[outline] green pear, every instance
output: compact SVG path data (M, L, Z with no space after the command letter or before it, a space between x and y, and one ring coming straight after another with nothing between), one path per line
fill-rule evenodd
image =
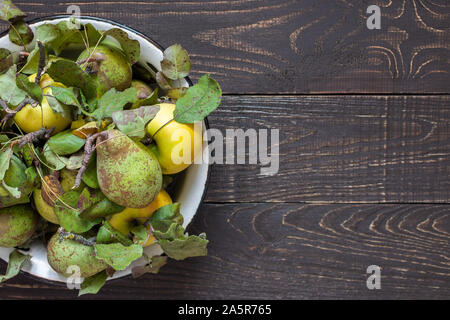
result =
M132 208L142 208L147 206L154 200L161 189L162 185L162 174L160 166L155 156L143 145L134 141L119 131L114 129L107 131L107 138L101 141L97 145L97 175L100 188L104 195L113 202L122 206Z
M130 87L132 79L132 68L125 55L120 49L106 44L100 44L95 50L94 54L92 54L93 48L83 51L78 58L79 61L92 57L97 59L97 61L85 63L84 69L90 72L97 82L98 86L97 90L99 98L100 97L112 88L122 91Z
M51 267L57 272L67 277L73 274L67 271L70 266L78 266L80 269L80 276L85 278L93 275L107 268L107 264L103 261L96 258L94 247L84 245L69 239L59 240L59 233L55 233L50 240L47 247L47 259Z
M59 221L54 211L53 207L48 204L45 201L42 196L42 189L36 189L33 193L33 198L36 209L41 216L42 217L46 220L54 224L59 224Z
M147 85L147 84L142 81L138 80L133 80L130 86L135 88L137 92L137 96L140 100L144 99L148 97L153 93L153 89Z
M74 186L77 174L77 170L69 170L65 168L60 171L60 180L61 186L64 192L72 191L72 187ZM74 189L76 191L80 191L80 192L87 186L82 181L80 185L78 188Z
M37 214L33 210L29 204L24 204L0 209L0 247L15 247L21 245L31 238L37 228L39 219Z
M42 194L42 189L35 189L33 193L33 198L35 206L39 214L46 220L54 224L59 224L59 220L54 212L54 208L44 201ZM60 183L63 191L66 192L71 191L73 186L74 186L77 173L77 171L69 170L65 168L60 171ZM80 185L75 191L81 192L86 186L82 181Z

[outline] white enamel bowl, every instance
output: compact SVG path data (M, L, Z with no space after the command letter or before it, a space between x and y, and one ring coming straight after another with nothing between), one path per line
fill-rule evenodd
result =
M206 160L201 164L193 164L186 170L178 186L175 201L181 203L181 213L184 218L184 226L186 227L192 220L203 199L208 178L209 167ZM161 69L160 62L163 57L163 53L159 45L144 35L136 31L112 21L91 17L81 17L79 20L83 23L90 23L99 30L105 30L113 28L120 28L127 32L130 37L139 41L141 46L141 57L139 63L143 64L147 62L159 70ZM40 241L36 241L31 245L31 250L26 252L32 256L30 263L24 266L23 271L39 278L60 282L66 282L66 278L54 271L47 262L47 253L46 248ZM61 21L68 20L68 16L59 16L40 19L29 24L33 31L41 24L49 23L56 24ZM125 270L116 272L110 279L116 279L131 274L131 267L144 265L145 261L142 257ZM7 34L0 38L0 48L6 48L12 51L21 49L10 42ZM145 248L144 251L149 257L162 253L161 248L157 244ZM10 253L12 249L0 247L0 259L7 262ZM204 143L203 149L204 154L208 154L208 146ZM203 126L204 132L208 125L206 121ZM188 80L185 80L183 85L188 86Z

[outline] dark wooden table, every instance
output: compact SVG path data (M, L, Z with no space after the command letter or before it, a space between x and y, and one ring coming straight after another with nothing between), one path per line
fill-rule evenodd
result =
M329 0L239 0L127 1L18 0L17 4L33 18L66 13L67 5L78 4L82 14L111 19L141 31L166 46L180 42L191 54L195 79L208 72L221 83L225 95L222 107L210 117L210 124L224 133L227 128L280 129L280 169L277 175L269 177L259 175L259 165L214 165L206 198L189 232L206 231L211 241L207 257L169 263L158 275L148 275L136 280L129 278L108 283L99 296L87 298L186 299L295 299L311 298L402 299L415 298L450 299L450 86L450 3L445 0ZM0 298L75 298L77 292L22 275L0 287ZM381 7L381 30L369 30L366 26L366 7L375 3ZM368 265L381 266L381 290L369 290L366 286Z

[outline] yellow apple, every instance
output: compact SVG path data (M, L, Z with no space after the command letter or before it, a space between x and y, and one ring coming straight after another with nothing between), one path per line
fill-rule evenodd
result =
M44 96L42 104L35 107L33 107L29 104L27 105L15 115L14 119L17 124L23 131L27 133L36 131L44 127L48 129L55 127L54 133L60 132L66 128L71 124L71 120L63 117L62 115L53 111L50 106L45 96ZM43 90L44 95L51 95L52 91L49 86L65 87L62 83L54 82L49 75L45 74L41 77L40 86ZM35 81L36 73L28 78L30 82Z
M187 168L193 163L195 155L201 154L202 148L202 133L194 129L194 124L184 124L176 122L173 115L175 108L175 104L163 103L159 105L160 109L156 116L147 126L147 131L156 143L156 148L151 149L155 154L159 162L162 169L162 173L167 175L179 173Z
M161 190L153 202L146 207L138 209L130 208L125 208L122 212L115 214L110 218L109 222L116 230L120 231L123 235L128 236L132 228L136 226L136 224L142 224L147 220L159 209L164 206L172 203L172 200L170 196L165 190ZM154 243L156 239L150 234L148 239L144 246L145 247Z

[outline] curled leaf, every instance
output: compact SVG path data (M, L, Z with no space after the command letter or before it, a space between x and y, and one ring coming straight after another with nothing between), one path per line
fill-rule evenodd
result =
M98 102L97 109L91 115L100 121L105 118L111 117L114 112L123 110L124 106L128 103L134 102L136 98L137 94L137 90L134 88L130 88L120 92L119 92L114 88L107 92L102 96Z
M127 33L123 30L118 28L114 28L104 32L102 36L110 36L117 40L122 48L122 49L132 65L138 61L140 57L140 46L139 41L130 38Z
M0 76L0 98L8 102L12 105L16 106L22 102L26 98L27 94L22 90L17 87L16 80L16 67L14 64L8 71Z
M148 123L154 118L159 111L160 107L156 105L152 106L144 106L137 109L118 111L114 112L112 115L113 120L118 129L123 133L131 137L135 137L142 138L145 136L145 128Z
M29 81L28 77L27 76L23 74L19 74L16 78L16 83L17 87L27 93L29 97L38 102L41 103L43 98L42 91L39 85L38 85L33 82Z
M133 278L137 278L147 273L157 274L159 272L160 268L166 264L167 264L168 258L167 256L153 256L148 264L144 266L138 266L133 268L132 271L132 276Z
M57 26L52 24L42 24L36 28L36 39L40 41L44 44L50 43L51 42L59 38L60 36L60 32Z
M60 181L53 175L49 175L44 177L44 181L42 183L42 197L45 202L49 205L53 207L54 206L56 201L64 192L61 185Z
M178 43L167 48L164 52L164 58L161 62L162 73L168 78L172 80L176 80L181 79L187 76L191 69L191 64L188 52L184 49Z
M76 87L81 89L85 96L89 100L96 99L97 95L97 84L93 77L84 72L76 62L64 59L60 59L52 63L49 68L47 72L54 81L63 83L67 87Z
M172 89L172 82L170 79L166 78L164 74L160 71L158 73L157 71L155 78L159 87L164 90L168 90Z
M73 232L79 234L89 231L92 227L101 221L92 221L84 219L79 216L79 212L76 208L78 199L80 193L76 191L70 191L61 196L56 202L54 209L55 214L57 217L62 227L69 232Z
M125 246L129 246L134 243L133 242L119 231L113 228L109 222L105 221L103 225L104 226L101 226L97 234L97 237L96 242L100 244L118 243L116 242L118 242Z
M90 134L94 134L98 132L99 130L99 126L98 128L97 122L93 121L88 123L87 123L79 128L74 130L72 133L73 134L78 137L84 139L86 139Z
M9 0L4 0L0 1L0 20L2 20L8 22L14 22L25 18L26 14L19 9Z
M11 42L19 46L25 46L29 44L34 39L34 35L32 30L30 28L27 23L22 20L20 20L10 25L9 38Z
M83 283L81 284L81 288L78 295L79 296L87 294L97 294L104 285L108 276L106 271L105 270L90 277L84 279Z
M30 260L32 256L28 255L25 255L21 253L16 249L16 250L12 251L9 256L9 260L7 270L5 275L0 275L0 283L1 283L10 279L18 275L24 263Z

